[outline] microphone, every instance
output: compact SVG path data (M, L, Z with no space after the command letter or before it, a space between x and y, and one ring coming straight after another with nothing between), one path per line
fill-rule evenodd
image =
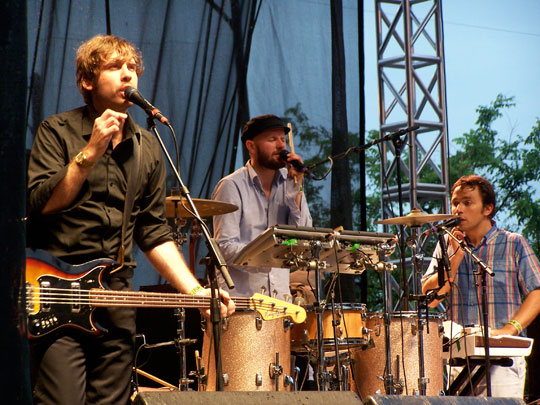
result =
M287 163L289 163L298 171L303 173L306 169L304 165L298 160L293 160L291 161ZM281 150L279 155L282 160L286 162L287 162L287 158L290 153L289 151L285 150Z
M460 219L461 218L457 217L456 218L452 218L441 223L435 226L433 226L429 229L425 231L422 235L425 236L433 232L439 232L445 228L451 228L459 225L460 223Z
M138 90L132 87L126 87L124 90L124 94L126 99L137 105L147 112L147 114L154 118L157 118L161 122L166 125L170 124L169 123L168 119L155 107L142 96Z

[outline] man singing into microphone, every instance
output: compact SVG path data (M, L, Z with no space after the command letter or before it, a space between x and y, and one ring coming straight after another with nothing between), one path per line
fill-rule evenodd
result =
M460 224L451 231L459 240L463 240L472 250L494 273L494 277L487 276L487 298L491 335L518 335L540 314L540 264L525 239L520 235L497 228L493 217L495 213L495 193L491 184L485 178L475 175L461 177L452 187L451 202L452 214L460 216ZM476 286L473 272L479 271L472 259L451 237L448 243L448 252L451 270L451 287L446 276L444 284L438 294L450 293L449 318L462 325L479 325L481 318L479 300L481 295L480 288ZM512 367L491 366L492 395L502 397L523 397L525 374L525 361L523 357L511 357L514 362ZM437 257L441 256L440 246L436 247L433 259L422 281L424 292L438 288ZM434 301L431 306L436 306L439 301ZM481 392L485 387L479 386Z
M250 159L245 166L219 181L213 193L213 199L238 205L239 209L231 214L214 217L214 233L226 261L232 263L240 250L270 226L281 224L304 226L311 226L311 217L303 191L304 174L289 162L295 160L301 163L301 157L291 152L287 157L287 162L280 157L280 153L286 150L286 134L290 131L277 116L268 114L255 117L246 123L242 132L242 140L249 153ZM278 269L251 267L239 267L229 266L229 272L235 284L234 296L250 296L256 293L260 293L262 288L270 295L276 294L277 298L284 299L284 294L289 294L289 271L285 269Z
M141 54L130 43L115 36L95 36L81 45L76 55L76 73L78 87L87 106L49 117L39 126L29 161L28 177L29 247L42 249L70 264L79 264L99 258L124 259L124 266L104 281L113 290L132 290L131 278L136 264L132 254L133 241L137 244L158 272L182 293L209 295L209 290L203 289L191 274L175 244L165 217L165 167L157 141L151 134L136 124L126 112L130 104L123 91L128 87L136 88L143 69ZM75 328L60 328L58 332L31 341L31 360L34 400L36 404L130 404L135 325L135 308L100 308L95 315L100 325L109 330L104 336L91 336ZM127 187L132 180L134 185L133 207L128 212L124 236L122 231ZM223 291L221 311L224 316L234 311L234 304ZM140 150L138 171L133 170L137 146Z

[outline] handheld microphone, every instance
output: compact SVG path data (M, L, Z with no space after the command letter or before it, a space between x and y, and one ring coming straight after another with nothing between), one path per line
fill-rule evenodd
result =
M435 226L433 226L429 229L424 232L423 234L424 236L430 233L435 232L433 233L439 232L445 228L451 228L459 225L460 223L460 219L461 218L457 217L456 218L452 218L441 223Z
M147 112L150 116L157 119L164 124L168 125L169 123L168 119L155 107L142 96L138 90L132 87L126 87L124 90L124 94L126 99L137 105Z
M300 161L296 160L293 160L289 162L297 171L301 172L303 172L306 170L305 167ZM287 158L290 153L289 151L285 150L281 150L279 155L282 160L286 162L287 162Z

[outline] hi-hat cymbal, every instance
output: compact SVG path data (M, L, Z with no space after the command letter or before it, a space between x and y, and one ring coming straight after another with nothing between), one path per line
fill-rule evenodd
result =
M201 217L208 217L217 215L221 215L236 211L238 208L236 205L219 201L205 199L193 198L193 201ZM189 208L187 200L185 198L178 196L170 196L166 198L166 216L169 218L181 217L179 218L189 218L193 216L184 208L184 206ZM177 212L175 213L175 206Z
M444 214L426 214L415 208L406 216L390 218L373 222L376 224L385 224L404 225L413 227L416 226L420 226L424 224L439 221L454 218L458 215Z

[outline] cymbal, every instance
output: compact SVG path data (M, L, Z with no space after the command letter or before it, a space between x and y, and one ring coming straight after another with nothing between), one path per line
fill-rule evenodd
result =
M404 225L413 227L416 226L420 226L427 223L439 221L458 217L457 215L445 214L426 214L415 208L406 216L390 218L373 222L376 224L385 224Z
M236 205L219 201L196 198L192 198L193 202L201 217L208 217L217 215L221 215L236 211L238 208ZM187 200L185 198L178 196L170 196L166 198L166 216L169 218L175 218L176 216L182 218L189 218L193 216L183 207L185 206L189 208ZM175 207L177 207L177 215L175 215Z

